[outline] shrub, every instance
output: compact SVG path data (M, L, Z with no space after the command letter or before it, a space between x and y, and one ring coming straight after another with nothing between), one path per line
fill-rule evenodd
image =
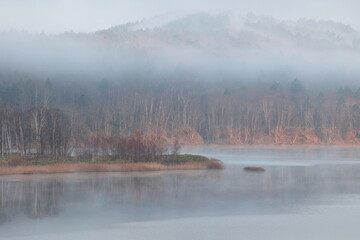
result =
M207 165L207 169L223 169L224 167L224 165L220 160L212 158L207 162L206 167Z

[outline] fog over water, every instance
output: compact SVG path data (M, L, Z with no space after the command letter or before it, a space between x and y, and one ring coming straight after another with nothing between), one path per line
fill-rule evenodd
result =
M299 239L329 240L334 239L358 239L360 235L359 221L360 211L360 150L357 146L345 147L318 146L308 147L285 147L280 144L359 144L360 133L360 0L321 0L317 1L267 0L181 0L128 1L122 0L0 0L0 93L1 153L11 155L16 150L25 159L1 162L2 166L23 164L35 152L50 158L66 158L75 148L86 162L103 155L115 160L114 152L118 151L117 159L130 157L126 161L150 160L137 145L153 146L152 155L154 161L165 151L163 145L218 143L255 144L243 146L185 146L180 152L202 155L224 161L225 170L154 171L150 172L16 175L0 176L0 240L103 239L207 239L274 239L278 240ZM123 148L128 149L129 138L133 142L134 154L121 155ZM243 171L246 166L264 167L264 172ZM277 144L282 146L255 146L256 143Z
M192 147L184 148L182 152L201 153L211 157L218 157L226 163L225 170L219 170L128 173L94 174L69 174L1 177L1 212L0 239L100 239L98 238L117 239L121 237L128 239L146 239L150 238L167 239L182 239L192 236L196 239L218 239L226 236L226 239L237 239L242 236L261 240L265 235L269 239L339 239L340 235L348 239L356 239L359 233L356 228L357 218L360 212L360 181L358 173L360 166L358 159L360 152L358 148L283 148ZM243 168L251 163L266 169L263 173L244 172Z

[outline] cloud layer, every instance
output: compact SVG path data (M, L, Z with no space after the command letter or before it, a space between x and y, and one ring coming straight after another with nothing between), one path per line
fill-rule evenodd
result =
M32 34L15 32L3 33L0 37L0 67L3 72L25 72L31 75L37 74L43 77L77 78L98 80L104 78L117 80L127 78L152 79L162 78L167 79L181 78L211 80L231 79L245 81L290 81L297 77L306 82L322 81L355 82L360 78L359 66L360 44L360 33L347 25L331 21L321 21L301 19L294 21L284 21L262 15L210 14L202 12L172 19L153 19L117 26L90 34L81 34L69 33L57 35Z

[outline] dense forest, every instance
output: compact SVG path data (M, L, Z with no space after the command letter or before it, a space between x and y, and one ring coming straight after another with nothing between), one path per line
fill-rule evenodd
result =
M360 140L360 90L355 91L347 87L324 91L312 89L308 91L298 79L283 83L263 83L245 84L238 81L171 81L121 80L115 82L104 79L97 82L63 81L41 80L2 81L0 84L1 116L1 154L9 154L13 152L47 154L53 155L115 153L121 154L122 140L134 141L130 144L145 144L149 155L165 152L167 147L182 144L201 144L205 143L228 144L323 144L356 143Z
M92 33L67 33L52 35L12 31L0 33L0 150L2 155L17 152L24 154L30 153L59 155L114 155L137 160L142 156L151 156L166 152L177 152L180 144L325 144L358 143L360 139L360 94L358 80L360 75L358 62L360 33L351 27L341 23L300 19L296 21L282 21L269 17L251 14L241 17L225 14L213 15L200 12L151 27L146 20L117 26Z

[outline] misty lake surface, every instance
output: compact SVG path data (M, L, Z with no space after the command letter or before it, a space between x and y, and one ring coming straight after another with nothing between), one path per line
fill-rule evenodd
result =
M158 240L179 239L312 239L360 239L360 148L354 147L267 147L203 146L201 147L183 147L182 153L199 154L220 159L225 163L225 170L208 170L166 171L122 173L99 173L8 176L0 177L0 239L34 239L38 240L65 239L154 239ZM242 169L247 166L262 166L266 172L247 172Z

